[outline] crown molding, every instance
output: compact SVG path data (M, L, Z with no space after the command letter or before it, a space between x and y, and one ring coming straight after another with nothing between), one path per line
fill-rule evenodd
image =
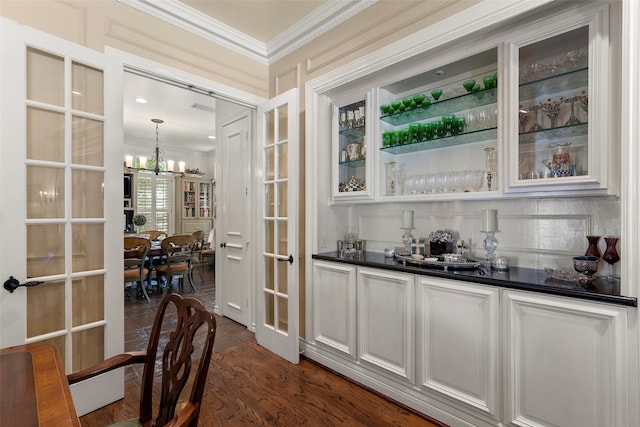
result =
M313 12L267 43L263 43L235 29L176 0L117 0L121 3L176 26L215 43L267 65L276 61L320 36L378 1L379 0L362 0L328 1Z
M229 26L175 0L117 0L121 3L131 7L211 41L263 63L267 64L267 57L265 44Z
M380 0L350 0L348 1L329 1L275 37L266 44L268 59L269 64L275 62L308 43L371 6Z

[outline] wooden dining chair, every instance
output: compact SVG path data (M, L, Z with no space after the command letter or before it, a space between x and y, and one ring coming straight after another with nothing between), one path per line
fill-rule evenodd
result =
M164 297L159 306L151 331L146 351L129 352L111 357L91 367L66 376L70 385L121 367L140 363L144 364L142 376L139 409L139 418L115 424L113 426L181 426L196 427L197 425L215 338L216 324L214 316L196 298L185 298L178 294L169 294ZM158 413L153 421L153 385L159 386L160 390L154 394L159 397ZM197 363L197 370L192 373L192 369ZM160 370L156 379L156 368ZM175 409L180 402L180 409Z
M205 281L204 280L201 269L202 267L202 252L204 248L204 231L198 230L192 233L192 235L196 240L196 244L194 248L192 259L192 269L198 268L198 270L201 282Z
M149 274L149 269L146 265L146 260L147 254L151 246L151 241L145 238L126 236L124 238L124 283L136 283L136 288L143 296L147 302L151 302L146 289L145 282Z
M160 238L164 239L164 238L168 237L168 235L165 231L155 230L147 230L143 232L145 233L143 234L149 235L149 240L159 240Z
M193 267L192 265L193 251L197 243L195 237L191 235L173 235L162 240L161 245L163 254L161 264L155 266L156 275L159 285L163 276L166 280L166 285L165 290L168 291L174 276L180 276L179 285L182 291L185 277L195 293L196 290L193 282L192 271Z

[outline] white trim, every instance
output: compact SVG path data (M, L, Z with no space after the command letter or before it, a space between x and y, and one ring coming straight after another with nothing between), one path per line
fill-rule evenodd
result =
M489 0L485 0L478 4L416 32L411 35L384 47L351 63L334 70L307 82L307 87L321 93L355 80L417 55L433 49L446 43L477 32L481 30L544 5L553 0L521 0L508 2Z
M125 66L130 66L142 70L146 70L152 73L165 77L166 79L189 83L193 85L205 88L225 98L229 101L237 100L240 103L256 106L264 102L265 98L226 85L164 65L154 61L131 54L112 47L107 46L105 49L105 55L119 59Z
M377 0L354 0L328 1L267 43L264 43L245 34L224 23L194 9L178 1L172 0L117 0L123 4L129 6L227 48L264 64L273 63L325 33L379 1Z
M636 261L640 253L640 227L640 198L637 190L640 179L640 150L637 145L640 138L640 85L636 77L640 74L640 30L637 24L640 20L640 3L636 0L621 0L621 50L620 55L621 67L619 76L610 76L618 79L626 85L620 94L620 123L626 124L620 128L621 160L621 237L621 252L625 255L621 267L621 277L630 279L624 281L623 295L640 296L640 286L637 279L640 275L640 265ZM630 386L628 399L629 403L629 412L628 425L639 425L640 419L638 403L640 392L640 328L638 328L638 308L631 319L634 325L635 333L629 343L629 370Z
M275 37L266 43L267 61L270 64L275 62L331 30L335 27L361 12L370 6L378 2L378 0L346 0L342 1L328 1L310 14L297 22L288 29Z

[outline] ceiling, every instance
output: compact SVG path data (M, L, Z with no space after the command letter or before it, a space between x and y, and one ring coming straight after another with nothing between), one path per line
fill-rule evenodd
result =
M343 20L350 8L352 15L363 9L363 5L373 4L376 0L187 0L169 2L152 2L145 0L119 0L123 3L195 33L195 28L208 27L213 35L198 33L203 36L256 59L269 62L269 51L282 55L285 48L274 46L274 42L293 45L310 41L307 37L304 42L298 34L309 32L311 28L327 31L334 26L328 22L339 14ZM165 120L159 127L159 146L165 149L205 152L213 151L216 143L207 137L216 135L215 124L216 99L206 95L127 72L125 76L124 93L124 136L127 144L154 147L156 138L154 118ZM226 34L226 40L214 39L215 34ZM138 96L148 100L145 105L135 101ZM248 39L256 43L245 44Z
M267 43L324 4L328 0L181 0L180 2L253 38L263 43Z
M216 136L215 127L215 114L216 100L209 96L127 72L124 78L123 114L124 136L125 141L129 144L140 146L148 146L150 150L155 146L156 126L150 119L160 119L165 121L157 126L159 131L158 137L160 147L165 149L206 152L213 151L215 141L207 137ZM138 103L137 98L144 98L148 103Z

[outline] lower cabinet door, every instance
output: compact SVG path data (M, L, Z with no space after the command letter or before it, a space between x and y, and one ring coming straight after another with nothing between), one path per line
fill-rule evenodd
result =
M356 358L356 266L347 264L319 261L315 260L313 264L313 335L314 341Z
M634 394L629 389L629 370L627 356L627 309L615 306L513 291L504 291L505 389L505 422L510 425L525 426L561 426L566 427L627 426L632 424L628 417L628 398Z
M414 315L415 311L414 302L414 275L378 269L359 267L357 271L358 307L358 352L360 360L400 377L415 384L414 365Z
M417 284L417 331L418 377L423 391L430 393L434 392L455 403L461 403L465 406L497 420L499 416L500 377L499 368L500 349L499 328L499 288L418 275Z

